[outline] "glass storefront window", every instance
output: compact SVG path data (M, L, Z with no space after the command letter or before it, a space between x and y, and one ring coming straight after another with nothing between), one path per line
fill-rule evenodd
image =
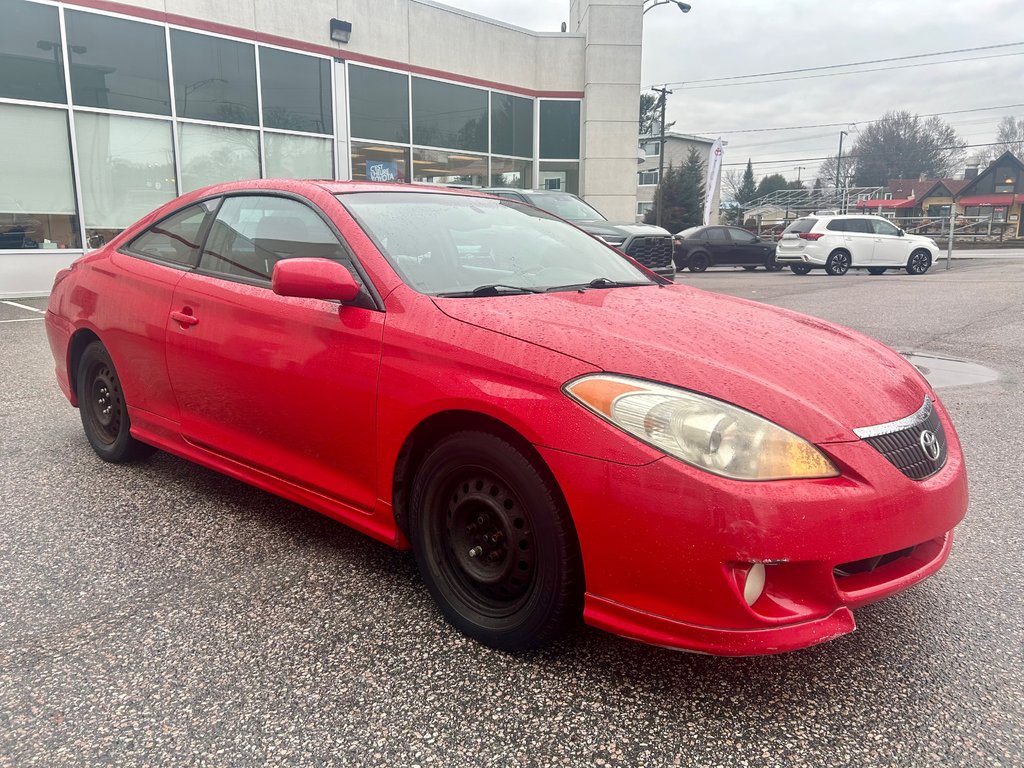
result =
M531 99L496 93L492 93L491 98L492 116L491 138L492 144L491 151L498 154L525 157L533 157L533 103Z
M409 148L358 142L351 142L352 180L403 182L408 181Z
M540 101L540 158L564 159L578 158L580 150L580 101Z
M350 122L352 137L400 143L409 141L409 79L407 75L351 65L347 66L348 76Z
M149 212L174 198L177 194L171 125L166 121L82 112L77 112L75 121L87 247L99 247L125 228Z
M35 107L0 104L0 202L0 249L48 249L80 247L73 182L67 112L63 110Z
M413 141L417 144L482 152L488 151L488 92L484 90L419 78L412 78Z
M260 47L260 72L264 126L270 128L317 133L333 133L331 99L332 94L330 68L328 60L276 49Z
M66 101L58 12L56 7L15 0L0 0L0 97L59 103Z
M265 132L266 176L277 178L306 179L334 179L334 170L332 139Z
M542 162L540 165L538 185L538 189L546 189L564 191L579 195L579 162Z
M213 183L260 178L259 147L259 135L257 131L185 123L180 126L181 163L182 175L181 192L187 192Z
M170 98L164 29L159 26L78 11L68 10L66 16L72 96L74 105L164 115L170 115Z
M435 184L448 184L474 186L484 186L487 182L487 157L435 150L415 148L413 151L414 181Z
M497 187L505 187L523 189L532 189L533 161L494 157L491 161L491 177L490 186Z
M171 29L171 49L173 65L175 100L178 116L193 119L253 125L258 124L257 92L254 45L180 30Z

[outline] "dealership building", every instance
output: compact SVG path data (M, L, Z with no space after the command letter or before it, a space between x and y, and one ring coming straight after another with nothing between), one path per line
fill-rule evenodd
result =
M102 244L142 215L178 195L215 182L260 177L333 178L561 189L579 193L611 219L631 221L636 213L637 136L643 0L573 0L567 4L565 31L533 32L426 0L148 0L131 4L98 0L0 0L0 297L47 293L54 274L88 249Z

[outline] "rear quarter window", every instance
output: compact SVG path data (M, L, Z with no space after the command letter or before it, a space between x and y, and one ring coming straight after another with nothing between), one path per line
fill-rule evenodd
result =
M826 226L827 229L831 231L850 231L852 227L849 227L850 221L838 219L830 221Z

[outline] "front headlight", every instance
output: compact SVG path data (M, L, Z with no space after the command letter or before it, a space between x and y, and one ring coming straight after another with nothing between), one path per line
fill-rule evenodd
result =
M719 400L678 388L623 376L596 373L575 380L563 387L568 395L626 432L670 455L696 467L724 477L740 480L767 480L834 477L840 474L832 462L810 443L785 429L755 414Z

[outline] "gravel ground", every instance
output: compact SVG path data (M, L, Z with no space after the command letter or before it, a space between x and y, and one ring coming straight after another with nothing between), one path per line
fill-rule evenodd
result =
M857 611L859 631L821 646L777 657L726 659L676 653L631 643L584 627L546 652L514 656L486 649L448 628L434 608L407 553L395 552L311 512L162 453L130 468L105 465L88 448L76 414L57 391L40 315L0 302L0 645L0 766L156 765L517 766L1015 766L1024 765L1024 686L1020 559L1023 555L1020 458L1024 356L1024 262L970 260L913 279L904 274L827 276L717 270L678 278L691 285L804 311L869 333L900 350L971 360L1001 372L997 382L941 390L967 451L972 503L948 564L938 575L909 592ZM43 300L17 300L39 308Z

